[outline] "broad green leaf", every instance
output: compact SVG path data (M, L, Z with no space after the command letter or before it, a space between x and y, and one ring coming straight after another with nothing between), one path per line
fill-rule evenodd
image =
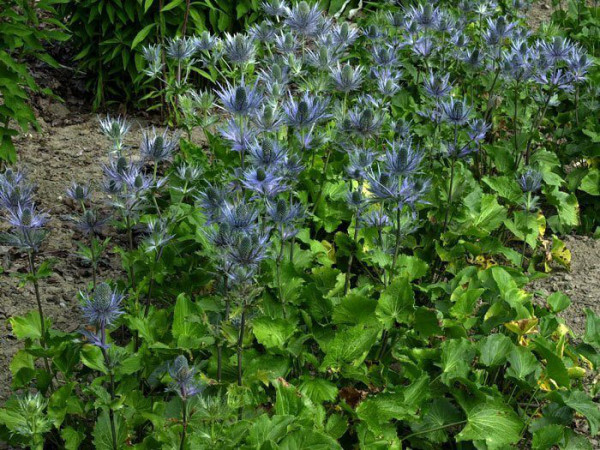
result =
M94 448L97 450L114 450L112 438L110 417L108 411L104 410L99 415L94 428L93 434ZM114 415L115 421L116 440L119 447L124 446L127 439L127 429L125 421L121 415L117 411Z
M475 346L465 338L453 339L444 341L441 346L442 353L440 366L443 372L441 378L444 383L448 384L453 380L457 378L467 378L470 371L470 367L476 352Z
M261 448L262 444L269 442L277 443L280 440L286 435L288 426L290 426L294 421L296 417L289 415L275 415L270 418L267 414L263 414L255 420L249 431L248 442L257 448Z
M493 334L483 339L479 344L480 357L479 361L484 365L491 367L499 366L505 363L508 355L514 346L510 338L502 334Z
M41 339L41 322L39 313L36 311L31 311L24 316L14 316L9 318L9 322L12 328L13 333L19 340L32 339ZM51 323L49 319L45 318L46 331L50 327Z
M326 401L331 402L335 400L338 390L337 386L333 383L327 380L320 378L312 378L304 377L304 379L299 386L299 391L304 395L310 399L317 405Z
M588 173L581 181L579 189L591 195L598 196L600 195L600 170L596 168L591 168Z
M584 336L584 341L588 344L600 347L600 316L591 309L587 307L585 311L586 317L586 326Z
M100 348L90 344L88 344L83 346L80 354L82 363L86 366L94 370L96 370L102 373L107 374L108 370L105 364L104 357Z
M565 404L585 417L589 423L591 435L595 437L600 428L600 409L599 404L593 401L585 392L576 390L566 393L562 393Z
M283 348L285 343L293 334L296 326L294 322L280 318L274 319L267 317L261 317L253 321L253 332L258 342L268 348Z
M414 412L403 403L404 395L401 393L380 393L361 402L356 411L359 419L367 423L370 429L375 432L379 432L385 424L393 419L398 420L407 420L413 418Z
M552 424L536 430L533 434L533 437L531 445L533 450L549 450L562 441L564 437L565 426L558 424Z
M467 424L464 428L456 437L457 442L468 441L485 441L486 445L489 450L509 448L520 440L523 424L520 418L511 407L504 403L502 399L491 398L487 398L483 401L480 401L465 409L467 417Z
M281 450L333 450L342 448L336 441L336 440L325 434L317 431L304 429L293 432L285 437L278 446L277 448Z
M520 380L525 380L526 377L540 367L540 365L537 359L528 348L519 346L513 348L508 356L508 361L511 365L507 370L506 374Z
M391 283L382 293L377 305L375 313L386 329L391 328L396 322L401 323L408 323L414 311L414 295L411 284L406 278L400 278Z
M571 302L568 296L561 292L556 292L548 296L546 300L548 304L551 308L553 312L557 313L562 311L566 309L570 306Z
M360 324L353 327L338 329L334 337L323 349L326 355L321 365L321 370L325 370L329 368L337 369L342 368L344 364L348 364L358 366L365 358L381 332L381 328L370 324Z
M429 406L425 408L425 412L422 417L411 425L412 432L421 433L427 440L437 444L447 442L449 437L448 432L444 427L458 422L462 419L461 411L447 399L442 397L434 400Z

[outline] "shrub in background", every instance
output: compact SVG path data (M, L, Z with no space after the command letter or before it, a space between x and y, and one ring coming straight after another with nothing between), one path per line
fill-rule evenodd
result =
M64 31L64 26L54 18L56 13L55 8L60 0L42 0L38 2L30 2L26 0L5 0L0 9L0 164L4 161L15 162L17 154L11 139L19 133L15 125L25 132L31 126L37 126L34 114L28 103L30 91L41 91L29 72L25 62L25 58L37 58L56 68L59 64L45 51L44 44L57 40L65 40L69 37ZM46 89L45 94L51 94Z

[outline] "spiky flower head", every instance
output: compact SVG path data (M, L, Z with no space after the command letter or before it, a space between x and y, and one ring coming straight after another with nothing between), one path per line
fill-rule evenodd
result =
M167 129L160 135L156 133L156 130L153 126L151 131L144 130L140 147L140 153L143 160L152 161L158 163L171 160L173 153L177 146L179 136L169 137Z
M183 354L176 357L174 361L168 364L168 373L172 380L167 390L177 393L183 401L200 394L204 389L204 385L196 380L195 378L197 371L196 367L189 365L187 358Z
M445 97L451 91L452 87L449 81L450 74L448 72L444 75L439 76L430 70L429 76L424 79L424 89L427 94L434 99L441 99Z
M151 78L155 78L160 76L163 70L163 66L161 54L162 48L160 45L155 44L151 44L143 47L142 51L142 55L148 64L147 68L144 69L144 73Z
M239 85L234 85L227 83L227 87L221 87L221 90L216 93L221 101L223 109L236 116L248 116L261 106L263 97L258 88L258 82L255 82L254 86L246 86L243 79L242 79Z
M290 203L284 199L280 198L267 203L266 210L267 214L271 221L279 227L292 225L296 221L302 218L304 214L304 209L300 203Z
M275 36L275 28L273 23L269 20L265 20L260 23L252 25L248 31L249 34L254 40L267 43L272 41Z
M388 149L385 156L385 168L388 175L396 177L401 176L405 177L416 173L419 169L419 167L424 155L419 148L414 148L409 138L407 140L388 142Z
M461 100L457 100L451 97L450 99L441 103L442 110L443 114L443 119L450 123L450 124L458 126L463 125L467 122L472 109L467 103L466 99Z
M322 15L320 10L318 4L311 6L305 1L301 1L293 6L292 8L286 10L286 17L285 22L288 27L295 32L303 36L312 36L318 33Z
M193 38L194 45L197 52L208 51L212 50L215 46L218 40L208 31L203 31L200 35Z
M121 118L121 116L114 118L108 115L103 119L99 119L101 131L106 137L110 139L116 152L119 153L123 148L123 141L130 128L130 123L125 118Z
M345 64L341 66L338 62L337 67L331 70L331 79L336 90L346 93L357 90L360 86L362 82L362 68L359 66L353 67L349 64Z
M232 35L226 32L223 44L223 51L228 62L235 65L242 65L251 63L254 59L256 49L254 37L240 33Z
M97 326L100 330L112 325L123 313L121 305L124 295L116 290L111 288L109 284L105 282L101 282L96 287L92 293L79 292L83 300L82 308L83 314L88 323Z
M84 234L89 235L87 234L99 235L107 222L107 218L102 218L99 214L97 210L93 209L86 209L76 221L76 225Z
M34 203L24 205L20 204L15 208L7 210L8 215L7 220L11 226L24 230L29 230L41 228L49 221L49 215L42 211L37 211Z
M542 173L534 169L529 168L523 173L518 177L518 181L521 188L524 193L535 193L541 189L541 183L543 178Z
M261 3L261 6L265 14L265 15L279 18L284 16L287 12L288 9L285 1L281 0L266 0Z
M67 189L66 194L68 197L77 202L85 202L89 200L91 196L91 188L89 184L83 184L76 182L72 182L71 186Z
M185 61L190 59L195 53L197 49L195 39L190 37L176 37L174 38L168 39L165 50L168 57L174 60L179 63L185 62Z
M367 137L370 137L378 134L385 120L385 116L381 113L369 107L363 108L356 106L348 111L347 116L342 123L342 127L344 131Z
M312 96L306 91L301 99L296 101L292 98L291 93L288 101L283 106L286 118L287 125L296 128L305 128L311 126L320 120L329 117L329 114L326 112L328 104L328 99L320 99Z

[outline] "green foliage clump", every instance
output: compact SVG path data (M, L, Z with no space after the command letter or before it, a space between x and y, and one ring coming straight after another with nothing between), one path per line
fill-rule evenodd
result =
M22 130L27 130L31 126L37 126L34 114L28 104L30 92L40 91L25 62L25 58L37 58L56 68L59 64L44 50L44 44L57 40L64 41L69 37L63 30L64 26L54 18L56 14L56 5L62 2L55 0L44 0L34 3L24 0L5 0L0 11L0 162L7 161L12 163L16 162L16 153L12 140L18 133L15 124Z

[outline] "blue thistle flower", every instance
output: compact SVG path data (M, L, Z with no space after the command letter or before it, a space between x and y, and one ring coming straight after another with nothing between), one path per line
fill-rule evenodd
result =
M361 189L357 189L353 190L349 190L346 196L346 202L348 206L351 210L357 211L361 211L367 206L367 202L363 194Z
M265 14L265 15L280 18L278 17L282 17L287 14L288 9L285 1L281 0L266 0L261 3L261 6Z
M265 197L271 198L286 190L287 186L283 183L283 179L275 174L272 169L261 167L247 169L243 174L242 183L244 187Z
M144 130L140 147L140 151L142 159L159 163L163 161L171 161L173 153L178 144L179 136L177 135L170 139L168 135L168 130L165 130L162 135L157 135L155 128L153 127L151 132Z
M251 63L254 59L256 49L255 42L252 36L241 34L230 35L229 33L225 33L225 38L223 44L223 49L226 60L232 64L241 65Z
M222 208L224 208L228 197L230 193L230 189L225 186L217 186L209 183L205 190L201 191L194 199L197 201L207 217L207 223L210 224L220 221Z
M5 173L0 176L0 206L6 209L16 209L20 204L25 205L33 203L33 194L35 186L27 182L23 173L18 171L13 171L10 169L6 169Z
M95 209L87 209L76 219L76 225L84 234L88 235L92 234L97 235L101 234L104 226L108 219L106 218L101 218L98 213Z
M306 52L305 57L307 64L321 70L331 70L332 67L339 62L340 54L336 48L322 44L317 46L315 50L310 49Z
M174 237L174 235L169 233L168 228L168 223L163 219L152 219L148 222L146 231L147 235L144 241L145 252L150 253L161 251L167 243L171 241Z
M83 314L88 323L96 326L101 330L112 325L125 312L121 309L121 305L124 295L117 291L112 289L108 283L104 282L98 284L92 294L80 292L81 297L83 300L82 308Z
M181 63L191 58L195 53L197 48L195 44L195 40L193 38L183 37L176 37L174 38L168 39L167 44L165 50L167 56L172 59L180 63Z
M46 213L37 211L34 203L24 205L18 204L16 208L11 209L7 209L8 216L7 219L8 223L12 226L20 229L26 231L43 227L49 221L49 215Z
M166 391L176 392L183 401L200 394L204 389L204 385L196 380L195 379L197 369L194 366L190 367L185 356L179 354L173 362L168 364L168 373L172 380L173 380Z
M366 226L379 229L382 229L386 227L391 226L391 221L388 215L386 215L381 209L377 209L368 212L361 216L361 220Z
M360 30L348 22L344 22L338 25L334 25L332 28L331 33L333 39L333 43L338 47L342 49L352 45L360 35Z
M295 53L298 48L299 44L296 39L292 33L281 30L280 33L276 34L274 38L274 43L275 47L278 51L284 55L292 54Z
M471 140L475 142L478 142L484 139L491 126L482 119L476 119L469 122L469 126L468 135Z
M200 36L193 38L194 45L197 52L208 51L212 50L215 46L217 42L216 38L207 31L203 31Z
M442 76L435 75L430 69L429 76L424 78L424 89L427 94L434 99L439 100L443 98L449 94L452 89L452 86L449 82L450 73L447 73Z
M385 165L386 173L391 176L400 176L405 177L416 173L419 169L420 164L424 156L424 154L418 149L413 148L411 140L407 139L408 140L388 142L388 149L385 156Z
M342 123L342 127L344 131L368 137L378 134L385 120L385 116L382 114L368 107L363 109L357 106L349 110L346 117Z
M367 172L375 160L376 156L375 152L369 149L356 147L349 152L349 163L347 167L346 172L351 179L362 180L366 178Z
M434 43L431 37L427 36L424 36L414 41L412 46L412 50L414 54L423 58L426 58L431 55L434 47Z
M226 259L230 262L232 267L239 267L250 268L258 266L267 256L267 252L269 245L269 235L255 231L247 233L241 233L236 236L231 244L227 249L226 254Z
M219 217L220 224L226 224L232 232L248 233L257 227L258 211L250 205L242 203L235 203L225 202L220 206Z
M253 40L261 42L271 42L275 36L275 31L274 24L269 20L265 20L258 24L254 24L249 28L248 33L251 36Z
M251 144L248 150L248 154L253 165L257 167L270 168L275 168L279 167L285 163L287 156L287 152L285 148L281 146L279 142L275 139L268 138L260 141L256 141Z
M76 182L72 182L71 186L66 190L66 196L77 202L85 202L89 200L91 196L91 189L89 184L81 184Z
M143 47L142 52L143 58L148 62L148 67L143 70L144 73L151 78L156 78L160 76L163 70L163 65L161 57L161 51L162 49L160 45L153 44Z
M487 30L484 32L483 37L486 44L491 47L495 47L501 45L504 40L510 36L516 25L516 23L511 23L507 21L506 17L501 16L496 19L495 23L491 18L487 18Z
M566 61L571 53L576 46L568 39L556 36L549 42L544 41L540 42L541 51L543 52L546 57L552 64L556 64L563 61Z
M574 82L583 82L587 80L587 74L589 69L593 64L591 60L589 60L588 55L575 46L574 46L571 52L566 60L571 76Z
M258 133L273 133L278 131L283 124L283 119L278 108L271 105L263 105L261 109L256 112L252 117L252 122L255 128Z
M371 54L374 64L378 67L391 68L396 66L398 62L397 52L397 48L388 43L378 43L371 48Z
M121 118L121 116L114 118L108 115L103 119L99 119L101 132L112 141L115 151L120 152L123 147L123 142L125 137L129 131L131 125L125 118Z
M295 101L290 94L289 100L283 105L283 109L286 116L286 122L288 126L298 128L305 128L311 126L320 120L331 116L326 112L329 101L326 99L320 99L313 97L306 91L303 96L299 101Z
M464 125L467 121L472 109L472 108L468 106L465 99L461 100L457 100L451 97L449 100L441 102L441 106L443 113L443 119L452 124L457 126Z
M518 177L518 181L521 188L524 193L535 193L541 189L541 183L543 178L542 173L536 170L532 169L528 169Z
M251 142L255 141L256 130L250 127L241 128L239 123L231 118L226 123L224 128L219 129L221 136L230 143L232 150L236 152L246 152Z
M258 89L258 81L251 87L245 85L242 77L241 84L237 85L232 85L228 82L226 87L221 87L217 94L220 99L224 109L235 116L248 116L261 106L263 98Z
M349 64L345 64L341 67L338 62L337 67L331 70L331 77L336 90L347 93L358 89L362 82L362 68L359 66L354 68Z
M322 15L317 3L311 7L306 1L301 1L286 11L285 24L293 31L303 36L313 36L318 33Z
M279 227L284 226L284 227L293 225L293 223L301 219L304 215L304 209L302 205L298 203L289 203L283 199L277 199L274 201L268 201L266 205L266 211L267 215L273 223Z

